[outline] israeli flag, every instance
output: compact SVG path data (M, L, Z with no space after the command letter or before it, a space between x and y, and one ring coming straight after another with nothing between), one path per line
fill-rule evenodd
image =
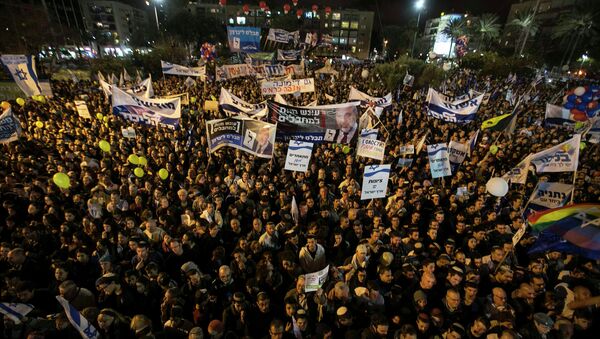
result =
M36 95L41 95L41 89L39 85L39 81L35 69L34 59L30 56L20 55L10 55L6 54L1 56L1 60L6 69L12 76L14 80L21 90L29 97Z
M72 306L67 300L60 296L56 296L56 298L63 308L71 324L76 328L83 338L90 339L95 339L100 337L98 332L87 319L82 316L77 309Z
M378 129L362 129L360 135L361 138L368 139L372 139L376 140L378 136Z
M35 308L31 304L15 303L0 303L0 312L6 316L10 319L16 324L20 324L22 319L30 312Z

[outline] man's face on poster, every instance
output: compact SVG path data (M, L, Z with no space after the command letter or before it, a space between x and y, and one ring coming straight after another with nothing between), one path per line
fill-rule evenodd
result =
M267 128L262 128L258 131L257 140L259 145L265 145L269 140L269 129Z
M356 114L351 107L347 109L341 111L336 114L336 122L339 129L346 133L350 132L353 126L356 122Z

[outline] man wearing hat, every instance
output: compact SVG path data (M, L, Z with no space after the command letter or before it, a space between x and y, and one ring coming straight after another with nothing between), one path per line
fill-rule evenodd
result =
M333 338L342 338L346 337L347 333L352 332L356 332L357 328L353 320L353 317L350 310L345 306L340 306L336 311L336 315L335 320L333 326Z
M550 339L556 337L553 328L554 322L551 317L544 313L539 312L534 314L533 318L534 319L530 321L520 329L519 328L519 333L523 339Z
M233 295L232 304L223 311L223 325L226 332L232 332L240 337L244 336L247 329L247 324L246 319L248 315L247 312L249 305L245 299L245 295L241 292L235 292Z

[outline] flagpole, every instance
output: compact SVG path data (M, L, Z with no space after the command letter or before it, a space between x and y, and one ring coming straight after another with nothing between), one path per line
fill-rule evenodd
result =
M571 206L574 202L575 190L575 186L577 175L577 168L575 168L573 176L572 185L573 186L572 189L570 201Z

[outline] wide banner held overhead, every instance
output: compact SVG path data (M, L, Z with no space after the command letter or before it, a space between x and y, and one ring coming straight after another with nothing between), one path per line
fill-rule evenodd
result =
M546 106L544 122L546 126L561 126L574 127L577 121L576 116L570 112L570 110L565 108L561 106L554 105L547 103ZM584 119L579 121L587 121L587 115L583 114L582 115Z
M288 31L281 29L270 28L267 36L267 40L268 40L280 43L288 43L291 41L299 41L300 33L299 31L288 32Z
M278 124L277 133L277 139L282 141L295 140L313 142L319 143L324 142L330 142L346 144L350 143L358 137L358 125L357 121L358 109L358 102L331 105L308 107L296 107L272 102L268 103L270 122Z
M302 50L284 50L278 49L277 52L277 60L280 61L295 61L299 60L302 54Z
M384 141L380 141L375 139L359 137L358 142L357 151L357 155L360 156L374 159L379 160L383 160L385 152L385 148L386 144Z
M387 109L391 107L392 101L392 95L393 94L389 93L385 96L380 98L371 96L365 93L360 91L353 87L350 87L350 91L348 101L359 101L362 107L367 107L374 106L375 108L374 112L377 117L380 117L382 112Z
M229 47L231 52L236 52L255 53L260 51L260 41L261 29L258 27L234 26L227 26L227 31Z
M216 71L216 80L219 81L231 79L240 77L249 76L256 76L256 70L251 65L245 64L236 64L234 65L224 65L220 67L217 66L215 69Z
M206 75L206 66L196 67L188 67L163 61L161 59L161 65L163 74L170 75L175 75L197 77L202 77Z
M449 158L448 148L445 143L438 143L440 144L427 145L427 149L431 174L433 179L452 175Z
M385 198L387 191L387 184L388 184L391 167L390 163L385 165L374 165L366 166L364 170L363 179L361 190L361 200L381 198Z
M211 120L207 122L206 127L208 139L209 149L211 153L225 146L236 148L262 158L271 158L273 154L275 138L276 125L267 123L261 121L248 119L227 118L223 119Z
M543 151L536 153L531 156L531 162L536 168L536 173L553 172L572 172L576 170L578 165L581 136L580 134L575 134L572 138L560 144Z
M179 126L181 115L181 102L180 98L166 99L149 99L136 96L113 86L112 89L112 106L113 114L118 115L130 121L148 125L160 125L172 128L175 128Z
M315 90L314 78L307 78L305 79L286 80L278 81L265 81L261 82L261 91L262 95L288 94L299 93L314 92Z
M312 153L314 143L300 141L296 140L290 140L289 142L287 156L285 162L285 170L301 172L307 172Z
M221 92L219 98L219 107L223 112L229 116L233 116L243 114L251 116L266 108L266 101L261 103L255 104L249 103L234 95L226 89L222 87Z
M428 115L441 120L461 124L469 123L475 120L477 111L483 99L483 94L473 98L469 96L451 101L448 96L439 93L432 88L429 88L427 97L428 105Z

